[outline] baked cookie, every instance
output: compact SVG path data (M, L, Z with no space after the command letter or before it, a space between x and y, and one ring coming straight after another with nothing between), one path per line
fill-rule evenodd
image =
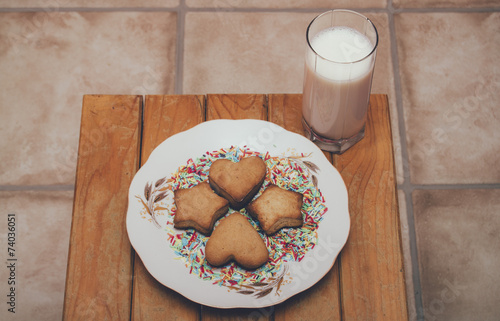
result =
M247 205L259 190L265 178L267 168L265 162L259 157L254 156L241 159L238 163L227 159L218 159L213 162L209 170L209 183L216 193L225 198L229 201L231 207L236 210L239 210Z
M202 182L193 187L174 191L174 201L177 208L174 217L174 227L181 229L193 228L205 235L210 235L213 229L215 222L229 210L229 203L226 199L219 196L215 193L207 182Z
M264 230L267 235L272 235L282 228L287 227L300 227L303 223L301 209L303 201L303 195L300 193L280 188L276 185L270 184L258 198L250 203L246 208L249 214L258 220L262 229Z
M259 234L246 217L236 212L220 220L219 224L215 228L205 247L205 256L209 264L216 266L221 266L231 261L235 261L237 264L246 269L255 269L266 263L269 257L269 253L264 241Z

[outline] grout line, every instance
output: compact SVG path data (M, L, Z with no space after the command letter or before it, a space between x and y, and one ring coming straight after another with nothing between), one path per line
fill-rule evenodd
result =
M174 86L175 90L175 94L184 94L183 90L184 58L184 49L185 27L186 13L188 11L184 0L181 0L177 12L177 20L176 43L176 55L175 78L175 82Z
M0 13L9 12L48 12L46 13L55 12L175 12L177 9L177 7L20 7L16 8L0 8Z
M313 13L326 11L334 9L331 7L325 7L303 8L270 8L242 7L188 7L188 11L193 12L213 12L236 13ZM351 10L359 12L386 12L386 8L354 8L344 7L341 9Z
M401 8L397 9L393 8L392 11L394 13L472 13L491 12L495 12L500 11L500 7L468 7L470 8L454 7L447 8L441 7L431 8L430 6L425 8Z
M75 187L75 185L0 185L0 191L73 191Z
M0 12L84 12L162 12L160 11L169 12L177 11L180 9L189 12L216 12L239 13L267 13L314 13L314 12L331 10L332 8L328 7L306 8L247 8L243 7L241 8L229 7L225 8L215 7L189 7L185 5L185 1L181 0L180 5L172 7L30 7L0 8ZM347 7L342 9L352 10L360 12L386 12L386 8L349 8Z
M479 183L475 184L429 184L431 185L423 184L410 184L410 192L417 189L424 190L463 190L468 189L472 190L491 189L500 189L500 183Z
M410 255L412 270L412 277L413 289L415 308L415 320L424 320L424 314L422 294L422 289L420 277L420 267L418 259L418 253L416 235L415 223L413 209L412 193L404 191L405 198L407 215L407 219L409 238ZM412 318L410 321L414 321Z
M257 13L314 13L314 12L331 10L331 7L301 8L262 8L250 7L246 8L234 7L223 8L215 7L189 7L185 5L185 1L181 1L180 6L166 7L28 7L0 8L0 13L11 12L173 12L177 11L192 12L221 12L236 13L240 12ZM354 8L344 7L341 9L353 10L361 13L365 12L376 13L385 13L389 11L392 13L470 13L493 12L500 12L500 7L467 7L466 8L456 7L444 8L446 7L406 8Z
M388 0L388 12L391 52L393 67L396 102L396 107L398 111L398 122L401 150L401 154L403 165L403 182L399 188L403 190L405 197L408 232L410 251L410 257L412 269L412 277L414 301L416 314L415 316L416 320L424 320L422 294L416 237L415 223L413 209L412 194L411 196L412 188L410 180L409 182L410 175L408 149L406 138L406 127L404 119L404 114L402 94L402 89L399 66L399 61L396 30L394 18L395 13L392 0Z

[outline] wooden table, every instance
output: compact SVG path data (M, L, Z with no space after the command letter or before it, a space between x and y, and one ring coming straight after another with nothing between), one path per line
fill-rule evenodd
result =
M371 95L365 138L342 155L325 154L342 175L348 189L351 226L348 241L330 272L311 288L274 307L258 309L218 309L196 304L157 282L147 271L128 240L125 223L129 185L134 175L156 146L173 134L186 130L206 120L251 118L271 121L293 132L302 133L301 116L302 94L260 94L208 95L125 96L103 95L84 95L69 255L63 316L65 320L277 320L407 320L407 308L391 133L387 95Z

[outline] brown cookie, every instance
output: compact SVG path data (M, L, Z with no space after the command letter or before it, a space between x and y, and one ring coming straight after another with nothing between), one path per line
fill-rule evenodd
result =
M232 208L238 210L244 207L248 204L259 190L265 178L267 168L265 163L260 157L252 156L243 159L236 163L226 159L219 159L213 162L209 171L209 182L211 187L221 196L225 198L229 201Z
M266 263L269 257L269 253L264 241L259 234L246 217L236 212L222 219L215 228L212 235L206 243L205 254L207 261L214 266L221 266L231 261L235 261L239 265L247 269L255 269Z
M270 184L258 198L250 203L246 208L250 215L258 220L262 229L264 230L267 235L272 235L282 228L287 227L300 227L303 223L301 209L303 201L303 195L297 192L284 189L272 184Z
M226 199L219 196L215 193L207 182L202 182L191 188L174 190L174 201L177 207L174 218L174 227L181 229L193 228L206 235L210 235L213 229L215 222L229 210L229 204Z

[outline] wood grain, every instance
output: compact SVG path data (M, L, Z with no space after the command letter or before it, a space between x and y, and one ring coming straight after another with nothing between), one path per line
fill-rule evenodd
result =
M371 95L365 137L345 153L334 157L334 164L340 172L348 189L351 223L350 234L346 245L341 253L340 268L342 296L342 320L407 320L407 310L397 197L388 104L386 95Z
M131 181L139 165L139 143L142 96L113 96L91 95L84 96L83 103L74 203L66 283L65 302L63 312L63 320L128 320L130 313L130 299L132 287L132 251L125 227L128 190Z
M189 129L199 124L205 120L205 97L202 95L150 95L146 97L144 111L144 126L142 144L142 163L143 165L152 151L167 138L173 135Z
M290 131L304 136L304 132L302 124L302 94L270 94L268 97L268 113L269 115L268 120Z
M187 130L202 122L205 114L204 105L204 96L188 95L179 96L170 95L166 96L146 96L144 111L144 122L141 157L142 166L153 150L167 138L182 131ZM137 254L135 256L132 307L132 320L199 320L200 306L172 290L162 285L152 277Z
M206 116L206 120L223 119L256 119L267 120L267 116L266 99L265 95L259 94L209 94L207 97L206 107L207 105Z
M340 296L338 263L336 262L333 267L319 282L309 289L276 306L274 321L297 320L309 320L313 315L315 320L340 320ZM281 126L290 131L303 135L302 118L302 94L273 94L268 96L268 104L269 120L276 124ZM324 153L331 163L332 155L329 153Z

